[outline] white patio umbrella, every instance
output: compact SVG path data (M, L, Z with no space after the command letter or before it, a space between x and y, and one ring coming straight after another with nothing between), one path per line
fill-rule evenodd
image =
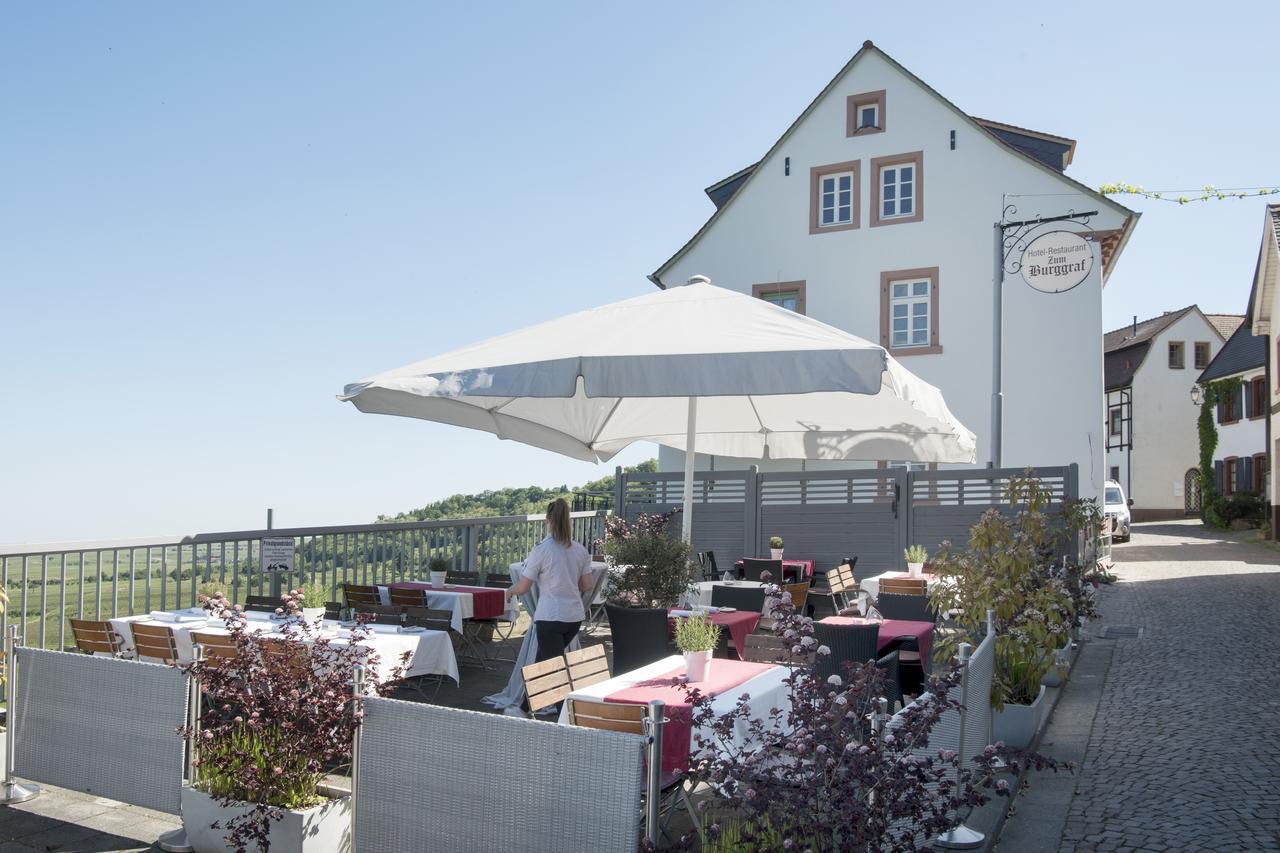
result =
M971 464L975 457L975 436L950 413L940 392L904 368L881 347L829 325L750 296L714 286L699 275L691 283L559 318L378 374L346 386L339 400L350 401L362 412L413 417L477 429L583 460L603 462L636 441L651 441L686 450L683 527L686 540L691 532L694 452L758 459L900 460Z

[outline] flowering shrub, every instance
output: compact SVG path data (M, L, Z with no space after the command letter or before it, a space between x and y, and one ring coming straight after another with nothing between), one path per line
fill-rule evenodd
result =
M671 607L677 604L691 583L690 546L667 529L677 510L659 515L640 514L633 523L619 516L610 516L605 519L604 553L613 560L609 598L615 603L626 606L653 607Z
M1007 511L988 509L971 529L968 551L955 552L947 542L931 564L940 581L932 592L932 604L938 612L951 611L959 630L940 635L934 647L944 655L955 655L960 643L978 644L985 631L987 610L994 611L997 635L995 676L992 689L992 704L998 709L1008 702L1030 705L1039 694L1041 680L1055 662L1055 652L1068 643L1082 593L1079 568L1067 571L1065 562L1057 558L1058 549L1072 534L1069 515L1056 518L1048 512L1053 493L1032 476L1009 479Z
M384 681L376 675L377 655L358 643L370 630L362 623L352 629L350 642L334 643L301 618L302 590L286 592L276 613L284 618L274 638L252 630L239 605L234 606L220 593L200 599L203 607L223 622L235 646L234 655L213 657L183 666L196 678L204 696L197 750L198 786L224 806L248 803L253 807L215 828L226 829L226 841L240 853L253 846L266 851L271 822L283 816L283 810L311 807L323 800L320 789L325 773L350 762L353 733L360 722L360 712L351 707L353 666L366 665L366 685L374 694L385 695L403 672L403 660Z
M1019 769L1003 745L977 746L969 766L952 750L928 750L930 732L945 711L959 707L945 696L962 674L954 665L929 684L931 696L902 710L890 731L877 718L884 687L883 677L873 662L847 665L844 673L819 681L808 666L794 667L786 680L791 702L788 710L773 709L765 720L754 716L744 699L729 713L718 717L709 699L691 688L694 729L709 728L712 736L694 735L697 748L708 747L689 769L692 780L709 784L721 797L704 820L706 835L684 838L685 847L707 851L913 851L927 848L927 840L960 824L964 810L988 801L992 793L1009 796L1009 782L996 778L996 757ZM799 614L777 585L767 587L778 635L790 641L789 651L797 661L812 649L820 658L832 653L813 638L812 620ZM1054 761L1032 755L1020 759L1038 767L1057 767ZM744 742L737 733L750 732Z

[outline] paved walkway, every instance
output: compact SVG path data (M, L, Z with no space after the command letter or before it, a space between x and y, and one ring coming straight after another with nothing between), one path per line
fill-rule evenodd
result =
M1119 582L1106 590L1102 621L1089 627L1091 638L1081 662L1091 663L1097 677L1069 684L1041 749L1049 754L1067 747L1076 729L1085 755L1075 779L1069 809L1035 805L1036 778L1001 837L1000 851L1215 851L1280 850L1280 585L1280 552L1261 544L1238 541L1244 534L1214 534L1191 522L1136 525L1131 543L1115 548ZM1138 639L1096 639L1104 626L1132 626L1143 630ZM1075 691L1083 699L1073 711L1069 701Z

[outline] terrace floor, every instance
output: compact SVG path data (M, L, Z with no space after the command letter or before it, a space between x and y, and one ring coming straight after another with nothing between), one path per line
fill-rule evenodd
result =
M1106 589L1102 602L1103 618L1089 626L1087 643L1042 743L1041 751L1079 762L1075 776L1034 775L1000 836L998 849L1007 853L1058 853L1062 851L1280 850L1280 741L1273 735L1280 722L1280 701L1273 694L1278 667L1274 639L1280 635L1280 549L1242 540L1247 534L1214 534L1193 523L1136 524L1131 544L1116 547L1118 583ZM0 808L0 853L146 851L159 833L178 825L176 818L72 791L48 790L28 803ZM501 691L510 673L510 663L488 672L464 666L461 687L444 686L435 701L455 707L485 710L480 697ZM1120 626L1141 628L1137 639L1100 638L1101 629ZM602 629L589 642L608 638Z

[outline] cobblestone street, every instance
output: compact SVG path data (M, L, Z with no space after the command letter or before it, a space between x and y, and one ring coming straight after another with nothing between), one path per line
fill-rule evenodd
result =
M1280 628L1280 552L1204 530L1197 522L1136 525L1131 543L1115 548L1118 583L1106 590L1102 621L1090 626L1091 644L1112 644L1112 657L1062 838L1061 851L1207 851L1280 850L1280 703L1277 640ZM1133 626L1143 630L1138 639L1097 639L1103 626Z

